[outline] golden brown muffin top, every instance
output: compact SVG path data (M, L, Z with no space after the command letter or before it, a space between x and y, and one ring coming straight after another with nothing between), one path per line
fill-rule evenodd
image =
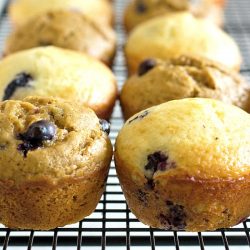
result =
M244 111L236 107L212 99L193 98L189 99L175 100L148 109L136 114L128 120L120 132L116 141L116 149L115 156L121 164L125 165L129 170L135 181L144 176L149 179L159 180L163 183L171 177L178 179L203 180L212 181L235 180L249 178L250 170L250 115Z
M82 105L87 105L97 112L98 116L105 117L104 112L116 97L117 93L116 80L110 69L100 62L85 54L52 46L35 48L12 54L4 58L0 63L0 96L1 100L12 99L17 99L21 100L26 97L31 95L40 96L52 96L75 101ZM19 81L19 85L14 83Z
M44 97L29 97L22 101L6 101L0 103L0 128L1 132L0 137L0 180L16 183L47 179L54 182L69 177L77 178L84 177L85 171L92 171L92 168L98 167L93 164L93 157L101 157L108 144L108 139L106 133L102 129L98 119L92 110L82 106L59 99L48 98Z
M202 56L221 63L232 69L239 69L239 65L241 64L241 56L239 48L233 39L227 34L219 28L206 20L193 17L189 12L179 12L173 14L165 15L147 21L137 26L129 35L125 48L125 54L127 58L130 73L134 73L141 61L150 57L157 57L162 59L166 59L179 56L185 54L189 54L198 56Z
M154 59L148 59L141 63L138 73L130 78L128 80L124 85L121 94L121 100L126 119L138 112L142 110L171 100L192 97L198 97L218 99L224 102L238 106L247 111L250 111L250 85L238 74L233 72L226 67L215 62L202 57L182 56L166 60Z
M97 21L101 24L112 24L113 20L113 10L112 6L110 2L106 0L47 0L43 0L39 1L35 0L15 0L10 4L9 9L9 14L12 20L16 26L20 26L31 19L39 15L49 11L60 10L75 10L79 11L83 13L90 18Z
M109 26L105 25L101 26L83 14L77 11L68 11L61 10L57 11L50 11L37 16L18 28L8 37L4 53L6 55L22 50L35 47L52 45L73 50L84 52L108 64L109 64L113 56L115 50L116 40L114 31Z
M150 19L160 15L167 14L165 13L176 11L184 11L189 9L189 1L185 0L135 0L130 2L125 10L124 17L124 23L127 30L128 31L132 30L134 27L143 22Z
M222 13L224 2L223 0L215 1L217 0L202 0L198 1L178 0L134 0L130 2L125 10L124 17L124 23L127 31L133 30L132 29L139 24L155 17L173 12L182 11L189 11L196 16L206 18L220 25L222 24L223 18L223 13Z

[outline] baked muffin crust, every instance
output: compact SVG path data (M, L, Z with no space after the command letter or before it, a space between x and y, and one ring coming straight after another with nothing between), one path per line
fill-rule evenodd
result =
M87 108L61 100L43 97L30 97L22 101L8 101L0 103L0 127L2 131L0 141L1 146L0 155L0 213L1 223L11 228L32 229L49 229L76 222L88 215L94 210L103 191L112 155L112 147L106 133L102 131L99 121L93 111ZM36 123L42 121L48 123L55 128L41 131L53 132L51 138L46 136L47 140L32 140L26 134L32 135L30 130ZM21 146L27 143L32 146L39 142L38 147L29 147L25 155Z
M63 0L65 1L57 0L44 0L37 2L37 0L16 0L10 4L8 12L10 17L12 21L15 26L19 26L25 23L31 19L41 14L49 11L60 10L74 10L78 11L95 20L101 24L112 24L114 20L114 15L112 5L109 1L105 0Z
M220 100L226 103L235 105L249 112L250 110L250 88L248 83L238 74L232 71L226 67L215 62L202 57L181 56L179 57L165 60L155 59L148 59L141 63L137 73L128 79L123 86L120 97L125 119L127 119L136 113L152 106L160 104L171 100L194 97L211 98Z
M240 51L237 45L231 37L219 28L205 20L193 17L189 12L182 12L180 13L172 14L161 16L145 22L137 26L129 35L125 48L125 52L129 73L132 74L136 72L140 63L147 58L154 58L167 59L180 56L184 54L189 54L195 56L202 56L225 65L231 69L235 70L239 70L242 61Z
M115 152L116 167L123 191L130 208L140 221L153 227L165 229L184 229L188 231L199 231L214 230L220 228L227 228L238 223L244 218L248 217L250 213L249 207L250 203L248 196L250 185L250 157L249 152L250 144L248 139L250 134L250 115L238 108L212 99L193 98L171 101L148 109L137 114L129 119L120 132L116 141Z
M163 15L176 12L184 11L188 11L194 15L201 18L205 18L213 22L218 25L222 25L224 17L223 18L224 1L222 0L217 1L215 0L187 1L189 0L134 0L129 2L124 14L124 24L127 31L131 31L135 27L140 24L150 19Z
M114 32L111 27L99 24L82 13L81 12L65 10L57 10L43 13L33 18L24 25L13 31L7 39L4 51L4 55L6 55L22 50L43 46L53 45L59 47L78 51L86 53L105 63L106 64L111 65L115 54L116 44L116 37Z
M117 94L116 80L109 68L96 60L84 54L51 46L22 51L11 55L3 59L0 63L0 97L2 100L11 99L17 99L21 100L30 95L59 97L68 100L76 101L81 105L86 105L93 109L100 118L108 119L111 115Z

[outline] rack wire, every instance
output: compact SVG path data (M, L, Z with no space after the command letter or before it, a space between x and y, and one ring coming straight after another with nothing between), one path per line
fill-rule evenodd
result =
M45 250L50 249L54 250L71 249L82 250L80 249L104 250L113 249L117 250L124 249L128 250L136 248L145 250L150 249L172 249L181 250L190 249L194 250L199 249L213 249L240 250L249 249L250 245L250 219L233 228L220 230L213 232L208 232L196 233L165 231L150 228L140 223L129 210L127 206L115 172L114 163L112 162L105 192L96 209L92 215L76 224L53 230L48 232L34 231L19 231L11 230L0 225L0 246L4 250L20 249L35 250ZM250 82L250 0L229 0L228 6L226 12L226 21L225 30L233 36L240 46L244 58L244 62L241 72ZM114 62L113 71L116 75L119 87L120 88L126 79L127 75L122 48L125 40L125 34L121 22L124 7L128 2L124 0L116 0L114 3L117 17L117 21L115 26L118 36L118 45L117 54ZM110 136L113 144L123 122L119 105L117 102L111 121L111 132ZM0 51L3 46L6 37L10 30L10 25L7 16L5 7L1 13L0 18Z

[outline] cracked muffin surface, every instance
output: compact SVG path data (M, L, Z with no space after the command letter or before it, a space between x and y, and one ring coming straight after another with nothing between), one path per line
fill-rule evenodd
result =
M142 61L148 58L153 58L168 59L170 58L188 54L195 56L202 56L220 63L234 70L239 70L242 60L239 48L233 39L221 29L206 20L193 17L189 12L181 12L179 13L165 15L149 20L137 26L129 35L125 48L125 54L129 73L132 74L137 72L139 66Z
M30 95L59 97L68 100L76 101L81 105L86 105L93 109L100 118L108 119L111 115L117 94L116 80L110 69L98 61L84 54L64 49L49 46L49 47L36 48L16 53L5 57L0 63L0 97L2 100L11 99L22 99Z
M171 100L196 97L211 98L223 101L223 102L235 105L243 109L248 112L250 111L250 88L248 83L238 74L232 71L226 67L202 57L181 56L179 57L166 60L154 59L148 59L140 64L137 74L128 79L123 86L120 97L122 107L125 119L127 119L140 111L148 108Z
M31 19L39 15L49 11L60 10L74 10L83 13L91 19L95 19L98 23L103 24L107 24L109 25L113 23L114 15L112 6L110 2L106 0L47 0L43 0L38 2L37 0L14 0L9 6L8 12L12 22L17 27L25 23Z
M86 53L105 63L106 64L111 65L115 54L116 42L115 34L111 27L104 25L100 25L93 20L81 13L76 11L66 11L61 10L57 11L53 11L44 13L32 19L24 25L21 26L11 33L7 40L4 51L4 56L18 51L36 47L52 45L64 48L78 51Z
M29 97L22 101L6 101L0 103L0 124L1 134L0 143L1 147L0 152L0 213L1 223L11 228L28 229L50 229L79 221L90 214L95 208L102 194L112 156L112 146L98 119L92 110L63 100L43 97Z
M223 25L223 12L224 0L215 0L189 1L187 0L134 0L130 2L125 10L124 17L124 24L127 31L131 31L135 27L141 23L158 16L175 12L186 11L190 11L194 15L201 18L206 18L219 25Z
M234 226L250 214L248 193L250 188L250 144L248 139L250 135L250 115L239 108L212 99L193 98L172 101L150 108L135 115L127 121L117 137L115 148L115 159L116 167L123 191L130 208L140 221L153 227L165 229L184 229L188 231L203 231Z

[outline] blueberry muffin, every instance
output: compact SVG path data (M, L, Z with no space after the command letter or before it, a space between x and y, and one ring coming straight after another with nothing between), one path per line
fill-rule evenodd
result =
M49 11L60 10L75 10L85 14L85 15L101 24L101 25L106 24L111 25L114 20L114 16L112 4L107 0L46 0L38 1L36 0L15 0L10 4L9 8L8 13L13 24L17 27L23 24L33 18L41 14Z
M76 222L91 214L95 208L103 192L112 156L112 147L107 135L108 129L107 122L98 119L91 109L64 100L44 97L29 97L22 101L10 100L0 103L0 127L1 131L0 144L0 222L9 228L42 230L46 230Z
M115 54L116 46L116 37L113 29L105 25L100 26L82 13L74 11L62 11L58 11L48 12L35 17L11 33L7 40L4 52L5 55L19 51L35 47L52 45L68 49L84 52L109 65L111 65Z
M138 72L126 81L122 89L120 97L122 107L125 119L127 119L136 113L152 106L160 104L168 101L177 99L197 97L218 99L224 102L238 106L249 112L250 110L250 86L239 74L232 72L224 66L201 57L180 56L180 57L165 60L155 59L148 59L142 62L139 67Z
M86 105L93 109L100 118L108 119L112 112L117 95L117 90L116 81L114 76L110 69L98 61L86 55L72 51L53 47L41 47L19 52L6 57L0 63L0 97L2 100L13 99L22 99L30 95L43 96L50 96L63 98L67 100L77 101L79 105Z
M223 64L234 70L239 70L242 59L238 46L230 36L210 22L203 19L194 18L189 12L180 12L182 13L171 14L155 18L145 22L139 25L131 32L125 47L125 53L130 74L131 73L136 73L139 64L145 59L151 57L157 57L162 59L166 59L179 56L185 54L189 54L199 56L203 56Z
M219 25L223 25L223 0L215 1L217 0L203 0L199 1L179 0L134 0L130 2L125 10L124 17L124 25L127 31L131 31L134 27L141 23L158 16L175 12L184 11L189 11L197 17L206 18L210 20Z
M211 99L193 98L172 101L147 109L130 118L120 132L116 141L115 152L115 161L119 179L129 207L140 221L155 228L176 230L183 229L189 231L203 231L231 227L250 215L250 201L249 197L250 185L250 115L237 107Z

